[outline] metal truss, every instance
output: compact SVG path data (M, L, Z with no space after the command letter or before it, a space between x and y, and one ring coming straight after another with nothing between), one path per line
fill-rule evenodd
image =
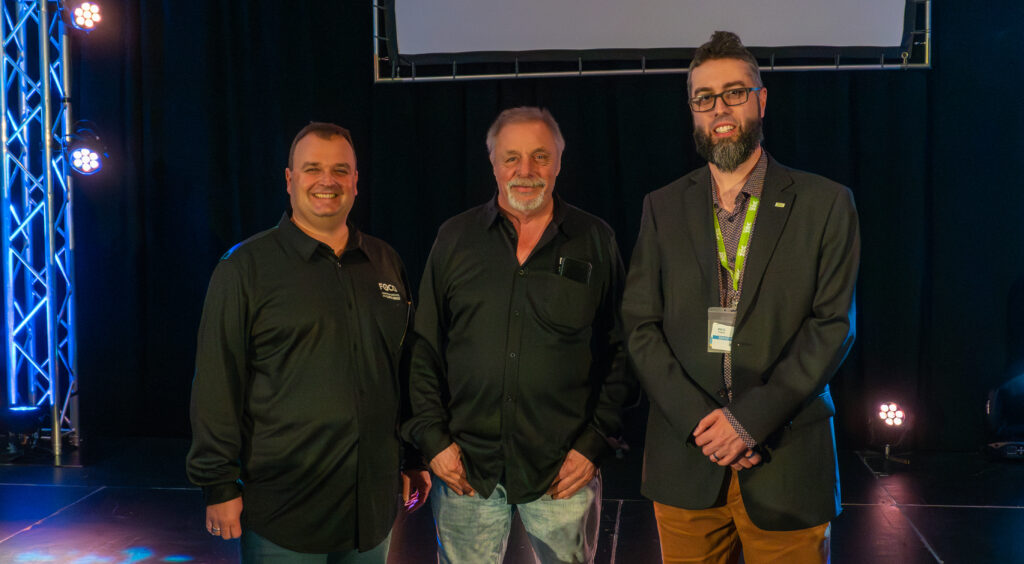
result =
M63 147L70 141L71 120L69 96L69 42L59 5L45 0L1 0L2 69L0 73L0 108L2 115L3 182L2 239L6 354L6 409L48 407L50 420L40 431L49 434L57 466L61 464L62 443L78 444L77 372L72 221L72 187Z

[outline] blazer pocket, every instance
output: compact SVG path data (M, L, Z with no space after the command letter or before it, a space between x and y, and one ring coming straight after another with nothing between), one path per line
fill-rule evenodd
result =
M787 425L788 428L798 428L807 424L822 420L835 415L835 409L833 401L829 392L825 392L815 397L802 408Z

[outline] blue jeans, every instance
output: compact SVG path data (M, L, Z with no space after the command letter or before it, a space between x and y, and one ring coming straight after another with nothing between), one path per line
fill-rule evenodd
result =
M275 544L250 530L244 530L240 541L240 552L242 564L386 564L390 542L390 533L380 544L368 551L360 553L356 550L316 554L295 552Z
M474 564L501 563L505 553L514 511L518 511L533 550L539 561L545 564L579 564L592 562L596 551L600 516L601 494L601 482L599 474L570 498L563 500L553 500L549 494L529 503L509 505L506 500L506 489L499 483L489 498L460 496L451 491L441 479L434 477L430 499L437 530L438 546L438 562L444 564Z

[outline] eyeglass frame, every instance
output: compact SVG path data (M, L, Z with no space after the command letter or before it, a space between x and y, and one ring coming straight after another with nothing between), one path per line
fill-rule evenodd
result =
M764 87L739 87L735 88L730 88L717 94L709 95L711 102L711 106L706 109L702 110L695 108L695 102L696 96L692 97L687 100L688 104L692 111L700 113L704 113L713 110L717 103L716 98L720 98L725 105L732 107L742 105L749 101L750 94L764 89ZM743 101L731 104L725 100L724 95L736 91L742 91L746 92L746 96ZM705 96L704 93L698 96Z

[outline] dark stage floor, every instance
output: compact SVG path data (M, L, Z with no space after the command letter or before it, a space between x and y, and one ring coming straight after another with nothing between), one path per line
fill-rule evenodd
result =
M96 441L90 448L95 462L81 469L22 465L0 466L0 563L58 562L62 563L237 562L236 545L205 534L200 491L190 487L183 475L184 441L163 439L119 440ZM845 511L833 523L833 563L955 563L1024 562L1024 462L992 461L974 453L915 453L909 467L891 467L890 475L880 475L880 462L846 451L840 459ZM660 559L651 505L638 496L638 460L633 459L606 466L601 538L598 563L659 563ZM428 509L402 519L395 529L390 562L397 564L434 562L434 538ZM522 535L512 537L506 563L527 562Z

